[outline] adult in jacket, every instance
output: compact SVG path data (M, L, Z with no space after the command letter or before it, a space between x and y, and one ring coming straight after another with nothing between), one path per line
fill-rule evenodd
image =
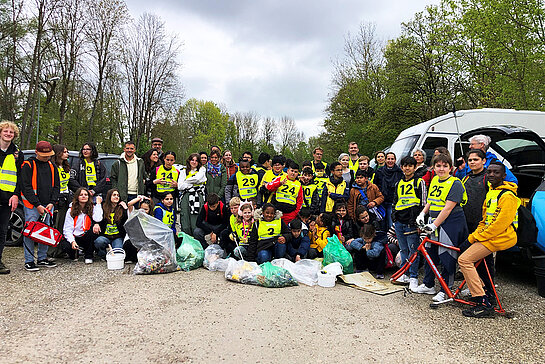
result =
M110 176L110 180L113 188L118 188L121 200L126 202L135 198L139 195L143 195L145 190L145 170L144 161L135 155L135 144L131 141L127 141L124 146L124 150L120 157L112 166Z

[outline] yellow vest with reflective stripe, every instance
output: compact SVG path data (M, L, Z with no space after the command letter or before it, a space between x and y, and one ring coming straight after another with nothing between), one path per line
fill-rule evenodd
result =
M156 206L154 209L154 211L158 209L161 209L163 212L162 222L170 228L172 228L174 223L174 213L165 209L160 206Z
M315 177L314 182L315 183L317 187L318 193L320 197L321 198L323 191L324 188L329 179L328 177Z
M328 179L328 182L326 183L326 187L329 193L341 194L341 196L344 192L346 188L346 181L344 181L344 180L335 187ZM325 212L332 212L334 207L335 201L328 196L327 199L326 203Z
M86 164L85 170L87 186L92 187L96 186L97 177L94 162L88 163L85 159L85 166Z
M274 174L273 170L271 169L272 170L267 170L263 176L261 185L263 185L270 182L276 178L278 177L282 177L286 176L286 173L282 171L278 175Z
M244 226L244 223L238 223L237 218L233 215L231 215L230 220L230 222L231 230L236 233L237 236L241 245L244 245L248 243L248 239L250 235L251 230L253 226L253 220L250 225ZM245 234L246 232L246 236L244 236Z
M397 210L401 210L409 208L415 206L419 205L421 202L420 198L417 197L415 187L414 178L412 178L408 181L403 180L405 179L400 180L397 187L397 193L398 199L395 208ZM421 177L417 181L416 185L420 186L422 182Z
M175 191L175 188L171 187L170 186L169 182L174 181L178 181L179 173L177 169L173 167L169 170L165 169L163 164L157 168L156 173L157 178L165 179L168 182L165 185L161 184L156 185L156 189L158 193L162 193L171 192Z
M236 180L238 188L240 199L246 199L258 196L257 195L257 188L259 180L259 176L256 174L244 174L239 171L236 174Z
M435 176L432 180L430 184L427 201L430 205L430 211L441 211L445 207L446 203L446 199L454 182L457 180L461 182L457 177L451 176L445 180L440 182L438 176ZM460 205L464 206L467 201L467 194L465 188L462 183L463 189L463 198Z
M17 171L15 158L13 154L8 154L5 158L0 170L0 190L10 192L14 192L17 184Z
M60 193L68 193L68 184L70 176L69 172L65 172L63 167L58 167L60 183Z
M310 207L312 202L312 197L314 193L318 188L318 186L314 183L312 182L308 185L302 185L303 191L303 195L304 199L303 206L306 207Z
M354 175L357 171L359 167L359 158L355 160L355 162L352 161L352 159L349 159L349 169L351 169L354 173Z
M262 240L279 236L281 235L281 225L282 219L276 219L268 223L262 220L256 222L258 225L258 240Z
M485 215L485 225L489 225L495 218L494 216L497 208L498 202L498 197L502 190L496 189L490 189L487 193L485 201L486 210ZM517 197L518 204L517 207L517 212L514 219L513 225L516 230L518 227L518 208L521 203L520 199ZM502 196L510 192L512 192L507 190Z
M115 235L119 233L118 227L117 226L114 222L114 217L115 213L110 213L110 217L108 218L109 222L106 226L105 236L106 235Z
M286 179L286 183L280 186L276 191L276 201L292 205L296 205L297 201L297 197L301 188L301 183L298 181L291 181L288 179Z
M316 174L315 164L314 161L311 161L311 166L314 173ZM324 166L324 175L325 173L326 168L327 170L327 166L328 164L326 162L322 161L321 162ZM321 175L320 177L322 177Z

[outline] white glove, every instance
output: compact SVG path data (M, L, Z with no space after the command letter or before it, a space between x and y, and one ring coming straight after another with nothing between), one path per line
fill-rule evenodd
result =
M434 223L431 223L424 226L424 231L429 234L430 234L436 231L437 227Z
M417 216L416 221L417 225L419 226L423 226L425 223L425 216L424 212L422 212Z

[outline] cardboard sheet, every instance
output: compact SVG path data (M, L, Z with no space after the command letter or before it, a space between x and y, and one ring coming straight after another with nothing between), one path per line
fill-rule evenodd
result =
M373 277L373 275L368 272L364 272L360 273L357 273L345 275L340 275L339 278L347 285L354 288L377 294L381 295L385 295L397 292L401 292L404 290L404 286L394 285L388 280L379 281Z

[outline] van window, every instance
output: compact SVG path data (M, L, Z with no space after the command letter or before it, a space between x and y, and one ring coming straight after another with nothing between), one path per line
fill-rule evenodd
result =
M423 149L426 153L426 159L425 163L429 166L431 162L431 160L433 156L434 150L438 147L442 146L443 147L448 148L448 139L444 137L433 137L429 136L431 137L427 137L421 149Z
M462 156L460 148L460 144L459 140L456 140L454 147L454 162L459 158ZM469 150L469 142L463 141L462 140L462 144L463 156L467 155L466 154Z
M408 137L395 141L389 149L388 152L392 152L395 153L397 162L399 162L404 156L409 155L415 146L420 136L418 135L413 135Z

